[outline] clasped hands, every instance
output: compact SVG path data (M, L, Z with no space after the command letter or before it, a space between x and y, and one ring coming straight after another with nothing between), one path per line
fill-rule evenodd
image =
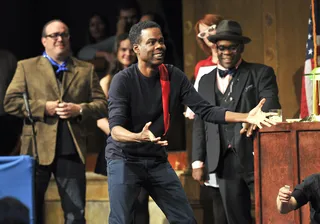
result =
M46 103L45 114L49 116L53 116L57 115L62 119L67 119L71 117L75 117L79 115L80 115L81 106L79 104L69 103L65 102L59 103L59 100L55 101L47 101Z
M149 130L149 128L152 122L147 122L142 130L138 135L141 142L152 142L159 145L163 146L167 146L168 145L168 141L166 140L161 140L161 137L155 137L153 133Z

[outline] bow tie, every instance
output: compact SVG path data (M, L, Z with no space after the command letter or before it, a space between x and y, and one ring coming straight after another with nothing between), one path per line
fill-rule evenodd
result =
M68 71L68 68L65 66L67 66L67 62L66 61L61 64L59 64L52 59L51 57L46 54L46 52L44 52L43 55L43 57L47 58L52 65L57 67L56 74L57 74L62 71L62 72L64 71Z
M236 68L234 67L226 70L218 69L219 76L222 78L226 77L228 75L234 76L234 75L236 72Z

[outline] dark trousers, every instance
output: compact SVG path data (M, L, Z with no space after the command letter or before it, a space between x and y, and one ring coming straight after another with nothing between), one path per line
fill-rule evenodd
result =
M200 203L201 203L203 207L204 217L203 223L218 224L228 224L227 220L223 205L222 198L220 193L219 188L212 187L208 186L200 186Z
M254 176L254 172L244 172L244 168L240 164L239 159L235 151L230 150L230 151L226 153L223 159L219 165L219 168L217 174L217 179L225 211L227 218L229 224L238 224L243 223L250 224L253 222L251 214L251 200L250 193L253 192Z
M134 207L133 221L132 224L149 224L149 218L150 220L149 213L148 205L149 199L149 195L147 191L143 188L141 188L141 189ZM104 149L100 151L98 155L95 169L95 173L96 173L107 176L107 165L105 157L105 149L103 148Z
M149 193L143 188L141 188L140 192L134 206L133 222L131 223L136 224L149 224L149 211L148 207L149 203Z
M37 224L44 224L43 212L44 200L45 193L47 189L52 172L54 175L61 201L62 208L64 212L65 224L85 224L85 197L86 187L85 166L77 154L73 155L69 155L57 156L55 160L51 165L47 166L38 165L36 168L35 185L36 204L36 210Z
M110 207L109 224L129 224L133 221L134 205L143 186L146 190L165 214L170 223L192 224L196 223L193 212L183 189L180 181L175 172L167 161L143 160L130 161L128 160L108 160L107 164L108 168L108 180Z

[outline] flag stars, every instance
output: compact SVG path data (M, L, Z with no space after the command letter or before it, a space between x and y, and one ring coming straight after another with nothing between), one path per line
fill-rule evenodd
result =
M311 34L308 34L308 39L310 40L312 36Z
M312 49L309 49L308 52L309 55L312 55L313 51Z
M310 25L312 21L310 18L308 22Z

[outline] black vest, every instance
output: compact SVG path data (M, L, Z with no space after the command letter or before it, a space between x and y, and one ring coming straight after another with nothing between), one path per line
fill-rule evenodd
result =
M222 150L223 154L228 150L234 147L234 133L235 123L229 123L227 124L220 124L219 126L220 140L220 146ZM216 84L214 88L215 92L216 105L224 108L231 109L234 107L235 102L232 96L232 89L234 89L235 88L234 83L235 85L234 79L232 79L229 84L224 94L222 94L218 88L217 83L216 81Z

